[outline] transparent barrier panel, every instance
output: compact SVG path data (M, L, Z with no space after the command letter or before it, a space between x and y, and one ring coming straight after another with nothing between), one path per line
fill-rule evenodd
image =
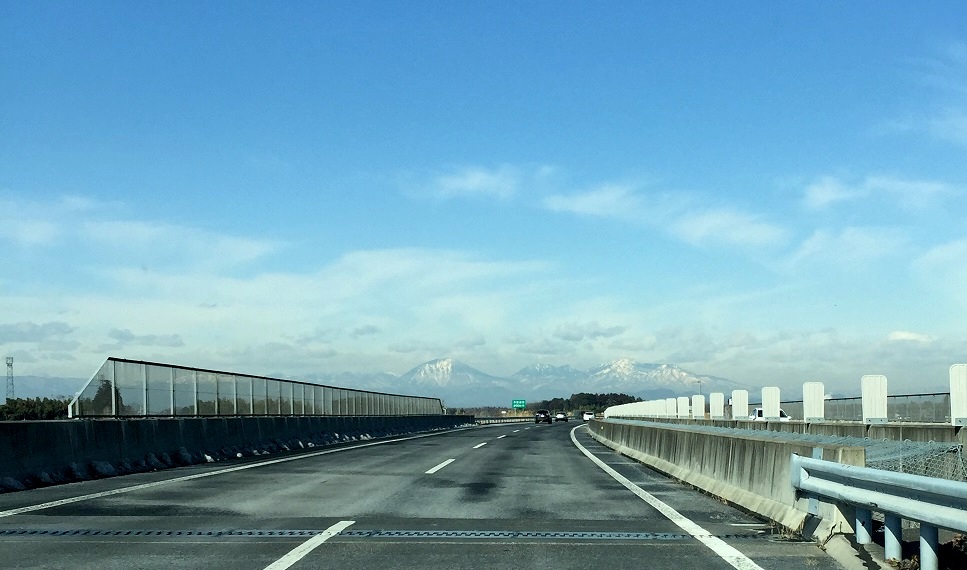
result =
M217 393L216 376L214 373L199 371L197 374L197 406L199 415L208 416L212 416L217 414Z
M170 366L161 364L108 359L71 403L71 412L79 417L116 416L124 417L149 416L316 415L379 416L426 414L440 414L442 410L439 399L394 395L309 384L305 383ZM937 421L950 412L942 409L946 405L949 409L949 397L911 397L906 400L891 400L893 414L921 421Z
M252 378L252 392L253 414L258 415L265 415L268 413L267 400L267 380L260 378Z
M216 374L218 402L217 411L217 415L236 415L235 404L235 379L233 375Z
M293 384L293 415L305 415L305 385L301 384Z
M337 388L332 391L334 392L333 399L333 406L334 414L339 415L346 415L348 411L348 406L346 400L345 390Z
M196 401L196 390L195 381L196 371L177 368L173 370L174 406L174 414L180 416L193 416L197 414Z
M238 415L253 415L252 404L252 379L248 377L235 376L236 404L235 408Z
M800 402L786 402L781 404L781 408L792 420L803 420L805 416L803 402L799 401Z
M321 386L314 387L315 397L315 415L326 415L325 406L325 402L324 391L325 389Z
M303 385L304 393L304 409L303 413L306 415L314 415L314 400L315 394L314 387L307 385Z
M78 402L77 415L82 416L114 416L114 361L108 360L103 364L77 398Z
M145 378L144 365L140 363L124 362L115 362L115 382L117 393L117 406L116 411L118 416L145 416Z
M925 394L923 395L895 396L888 397L888 421L930 423L949 423L951 406L949 394Z
M147 365L145 369L147 390L146 394L147 400L147 409L146 413L149 415L172 415L173 383L171 368L154 365Z
M267 390L267 409L269 415L280 415L281 405L281 382L274 380L266 380Z
M293 408L293 384L286 382L280 382L280 389L281 396L280 413L282 415L291 415Z

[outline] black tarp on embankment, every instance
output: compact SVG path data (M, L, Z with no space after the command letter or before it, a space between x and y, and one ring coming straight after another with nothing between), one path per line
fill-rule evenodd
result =
M167 418L0 422L0 490L11 490L207 461L206 455L218 459L304 447L317 447L362 438L374 438L452 428L472 423L473 416L428 415L375 417L343 416Z

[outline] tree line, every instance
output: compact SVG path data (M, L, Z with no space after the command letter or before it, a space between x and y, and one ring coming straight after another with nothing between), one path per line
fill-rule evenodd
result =
M533 414L536 410L545 409L552 411L563 411L567 412L590 411L598 413L603 412L607 407L622 404L642 401L641 398L625 394L615 393L600 394L582 393L576 393L567 398L557 398L532 402L528 402L525 410L514 410L511 415ZM457 408L450 413L459 414L471 414L480 417L498 417L509 410L505 407L485 406L473 408Z
M8 399L5 404L0 405L0 421L37 420L46 420L67 419L67 410L70 399L50 398L22 398Z
M553 411L585 411L601 412L608 407L616 405L642 401L640 398L626 394L616 393L597 394L587 393L572 394L569 398L557 398L529 403L526 408L530 410L547 409Z

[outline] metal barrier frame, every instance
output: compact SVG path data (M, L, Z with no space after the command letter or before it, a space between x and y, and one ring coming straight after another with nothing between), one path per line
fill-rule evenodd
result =
M840 464L792 454L791 459L791 485L808 496L820 496L851 505L855 508L855 531L857 544L867 544L871 542L872 511L881 512L885 517L885 558L902 560L901 524L903 519L920 522L920 569L925 570L937 570L939 565L938 556L938 529L942 528L957 532L967 532L967 483Z
M446 411L440 398L385 393L323 385L293 380L175 365L110 357L68 404L68 418L205 417L264 416L389 416L444 415Z

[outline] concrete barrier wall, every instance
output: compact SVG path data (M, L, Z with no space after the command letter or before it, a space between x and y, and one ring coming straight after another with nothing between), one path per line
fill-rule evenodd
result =
M836 504L814 502L814 518L809 515L810 506L808 499L796 497L790 478L790 457L793 453L851 465L865 466L865 450L861 447L852 447L781 441L753 436L726 436L689 430L686 426L657 427L634 421L610 419L606 421L596 420L589 423L589 430L594 438L621 453L734 504L766 517L788 529L824 539L834 532L849 531L853 525L851 513L844 513Z
M473 423L473 416L428 416L350 417L344 416L173 418L0 422L0 491L20 490L25 488L235 457L305 447L316 447L347 441L452 428Z
M933 423L911 423L865 424L861 422L804 422L800 421L780 422L776 421L766 422L761 421L661 418L639 418L652 422L658 422L676 425L702 425L746 429L752 429L817 435L840 436L901 441L908 440L918 442L949 442L967 445L967 427Z

